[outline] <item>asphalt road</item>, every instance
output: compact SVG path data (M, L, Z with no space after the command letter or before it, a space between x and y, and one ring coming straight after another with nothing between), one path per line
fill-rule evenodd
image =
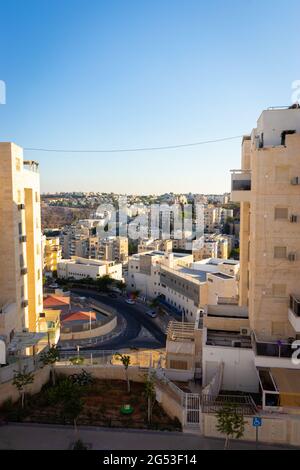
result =
M76 439L79 437L86 443L91 444L93 450L164 450L168 449L167 453L171 450L193 450L224 449L224 439L219 439L207 438L191 434L172 432L160 432L140 430L118 429L112 429L92 427L79 427ZM11 424L0 427L0 450L53 450L55 449L62 450L70 448L70 444L75 440L74 429L69 426L62 426L31 424ZM242 450L255 450L255 443L244 442L240 441L232 441L230 448ZM271 450L282 450L286 447L280 446L273 446L260 443L258 449Z
M82 351L87 350L101 350L130 348L142 348L157 349L165 347L166 341L166 335L152 319L145 313L146 309L144 305L137 303L134 305L130 305L126 303L124 298L120 296L114 298L89 291L78 289L72 290L79 295L93 298L104 304L113 308L126 320L126 326L124 330L119 336L101 344L92 346L83 346L79 349ZM138 337L141 332L142 326L151 334L153 338L143 338L139 339Z

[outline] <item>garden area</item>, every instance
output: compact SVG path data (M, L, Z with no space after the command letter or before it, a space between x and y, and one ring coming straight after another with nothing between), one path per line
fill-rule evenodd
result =
M130 388L124 380L107 380L93 379L88 372L82 370L77 374L69 376L60 376L46 384L38 394L32 395L26 395L26 386L19 386L20 398L19 402L14 404L8 399L0 409L0 420L11 422L27 422L49 424L72 424L75 428L79 425L102 426L107 427L132 428L177 431L181 431L181 423L176 419L171 419L164 411L155 399L154 383L151 377L146 377L143 383L130 382Z

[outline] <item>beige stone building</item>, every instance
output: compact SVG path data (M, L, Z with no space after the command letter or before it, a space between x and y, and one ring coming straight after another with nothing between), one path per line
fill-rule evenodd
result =
M46 272L52 272L57 271L57 265L60 261L62 257L62 249L61 249L59 237L46 237L44 241L44 268Z
M251 135L244 137L242 147L242 169L232 172L232 201L241 201L240 252L241 269L240 288L240 305L249 305L250 325L260 339L286 339L300 334L299 300L300 296L300 228L300 108L295 106L284 109L272 109L263 111Z
M42 273L41 234L40 198L40 187L38 165L35 161L23 161L23 149L12 143L0 143L0 256L2 268L0 272L0 334L8 344L16 333L28 329L33 332L38 332L39 316L43 309Z

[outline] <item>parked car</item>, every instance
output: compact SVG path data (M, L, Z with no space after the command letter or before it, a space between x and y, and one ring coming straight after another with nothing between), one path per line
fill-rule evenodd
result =
M57 283L53 283L49 285L50 288L55 289L59 288L59 285Z
M156 311L152 310L148 310L147 309L146 314L152 318L156 318L157 316L157 315Z
M109 293L109 297L113 298L117 298L119 296L117 294L112 292L113 293Z
M136 302L132 299L126 299L126 303L132 305L136 304L134 303Z

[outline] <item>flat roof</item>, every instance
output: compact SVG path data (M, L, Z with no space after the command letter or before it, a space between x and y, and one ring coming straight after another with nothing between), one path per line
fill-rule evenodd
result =
M206 345L211 346L228 347L235 348L250 349L252 348L251 337L249 336L243 336L238 332L231 331L207 330L207 336Z

